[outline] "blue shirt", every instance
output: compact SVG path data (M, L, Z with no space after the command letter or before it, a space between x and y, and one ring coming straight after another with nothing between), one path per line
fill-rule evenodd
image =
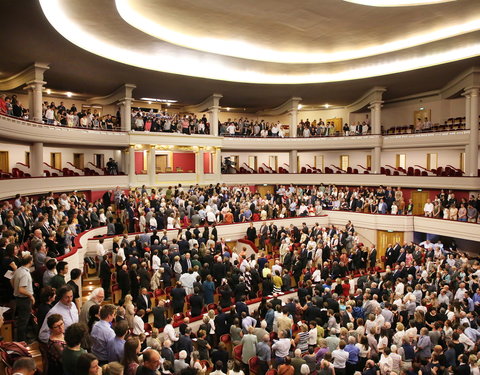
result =
M108 361L108 348L109 342L115 338L115 334L109 323L104 320L100 320L93 326L91 334L92 344L92 353L96 356L99 361Z
M351 364L355 364L358 363L360 350L359 349L355 344L349 344L345 346L344 350L349 353L349 357L347 361L347 362Z
M108 342L107 351L108 362L111 362L116 361L121 363L123 361L125 340L121 339L117 337L114 337L113 339Z

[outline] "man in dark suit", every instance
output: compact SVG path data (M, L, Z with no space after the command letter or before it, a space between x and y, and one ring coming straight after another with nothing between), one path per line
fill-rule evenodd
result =
M191 354L193 351L193 343L191 337L191 328L187 327L185 331L185 334L179 336L179 340L177 342L177 351L179 352L183 350L187 351L187 363L189 363L189 358Z
M399 256L395 257L395 253L394 249L391 244L388 244L388 246L385 253L386 259L386 266L392 266L395 261L398 257Z
M182 269L183 273L187 273L189 269L193 268L192 267L192 264L191 257L190 253L186 253L183 259L181 259L181 261Z
M199 294L199 290L197 286L194 289L194 293L190 298L190 306L192 317L200 316L201 315L204 303L202 296Z
M101 280L101 285L104 290L105 295L105 299L108 299L110 294L111 271L110 264L108 260L108 255L103 255L101 263L100 261L99 273L99 277Z
M241 316L242 312L246 312L247 315L249 315L249 311L248 307L245 302L245 297L243 296L240 300L236 302L235 307L236 312L238 316Z
M224 263L222 262L222 258L219 256L216 261L212 268L212 276L213 276L215 280L217 285L221 284L222 279L226 277L226 267Z
M219 338L222 334L228 334L229 332L229 328L230 328L227 321L227 316L223 311L221 307L218 307L217 310L217 316L216 316L214 321L215 327L215 332Z
M166 324L165 311L165 307L164 302L165 301L161 300L158 302L158 306L154 307L152 311L154 318L153 327L159 329L164 328Z
M186 292L181 283L177 281L175 288L172 289L171 293L172 301L173 313L175 314L179 313L183 313L184 304L185 302Z
M244 280L244 277L242 276L239 277L239 282L235 287L234 294L236 302L237 301L239 301L241 297L246 295L247 293L247 286Z
M146 288L141 288L140 294L139 295L136 301L137 305L137 310L145 310L146 314L145 314L143 319L147 322L148 317L148 313L151 312L151 301L150 297Z

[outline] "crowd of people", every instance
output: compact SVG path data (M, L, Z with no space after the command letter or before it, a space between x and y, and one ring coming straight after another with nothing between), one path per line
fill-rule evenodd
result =
M218 235L215 225L221 219L252 220L254 214L272 219L275 206L285 199L299 200L299 207L289 206L285 216L307 216L299 209L311 199L333 187L279 187L274 193L263 198L244 187L217 186L184 188L180 186L147 194L146 190L127 196L119 189L106 193L101 201L89 202L77 193L28 199L17 196L13 202L3 205L0 243L2 299L17 317L15 339L19 341L37 339L44 345L49 374L96 375L101 367L106 374L247 374L251 365L262 375L273 368L280 374L354 375L358 371L364 375L478 373L476 351L480 336L477 317L480 308L479 263L438 243L424 242L418 245L409 242L390 244L385 251L385 264L380 263L376 245L363 243L351 221L344 227L277 225L265 222L257 229L251 224L246 233L247 239L258 244L259 253L250 255L240 246L234 250ZM54 259L69 250L69 241L82 230L107 224L109 234L115 235L112 248L105 248L102 238L97 244L98 272L103 287L92 291L88 301L81 303L81 269L68 270L68 263ZM188 227L170 241L162 229L172 229L188 216ZM122 290L118 305L110 304L112 281ZM177 332L171 314L186 314ZM132 240L123 232L141 228L141 233ZM226 334L236 349L232 352L222 339ZM150 298L159 290L165 291L161 298ZM16 228L24 219L30 224ZM30 318L33 311L39 327ZM385 195L379 187L375 194Z
M139 109L132 109L132 130L138 131L159 132L190 134L210 134L210 125L205 114L200 119L195 115L186 115L170 114L166 111L143 111Z
M11 116L20 117L28 120L28 113L29 113L28 109L24 108L21 102L17 99L17 95L14 94L8 97L6 94L0 94L0 114Z

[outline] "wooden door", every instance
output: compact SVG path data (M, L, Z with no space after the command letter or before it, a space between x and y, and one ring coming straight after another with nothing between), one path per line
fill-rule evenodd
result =
M98 168L102 169L104 166L104 154L94 154L94 165Z
M163 173L165 172L168 165L168 155L158 154L160 155L156 155L155 161L156 165L156 172L159 173Z
M62 168L62 166L61 153L51 153L50 164L52 167L61 170Z
M265 186L263 185L257 185L256 188L257 192L263 197L265 197L267 193L273 194L274 192L274 186L272 185Z
M411 193L411 198L414 206L413 213L415 215L423 215L424 213L424 206L426 202L429 197L429 193L421 191L422 192L416 191Z
M389 244L394 244L397 242L403 245L404 237L404 232L394 232L378 230L377 233L377 259L381 259L381 257L385 255L386 249Z
M9 156L8 151L0 151L0 171L7 173L9 173Z
M78 169L84 170L84 154L82 153L74 153L73 156L73 165Z

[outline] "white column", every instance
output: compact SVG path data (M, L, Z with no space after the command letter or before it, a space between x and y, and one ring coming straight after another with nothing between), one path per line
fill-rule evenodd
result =
M374 148L372 154L372 173L380 173L381 165L381 147L378 146Z
M469 93L465 93L464 95L466 100L465 103L466 104L465 109L465 125L466 129L470 129L470 121L471 101L471 97Z
M298 173L297 157L297 150L291 150L289 154L289 173Z
M371 102L369 107L371 111L371 133L374 134L380 134L381 132L381 110L382 102L380 101L374 101L376 102Z
M288 113L290 117L290 121L289 128L290 129L289 134L290 137L297 137L298 127L298 111L297 109L293 109L288 112Z
M208 109L210 128L210 135L217 136L219 135L218 118L219 120L219 111L220 107L218 106L213 106Z
M197 178L197 183L199 183L199 184L203 181L204 173L204 152L203 150L200 146L199 149L195 154L195 170Z
M37 143L33 143L30 147L30 166L31 176L34 177L40 177L44 175L43 160L43 143L39 142L35 142Z
M147 162L147 170L149 181L149 183L150 187L154 187L156 183L156 161L155 146L151 145L149 149L147 157L148 157Z
M125 173L129 171L127 171L128 157L128 149L122 149L120 154L120 158L118 161L119 172L123 172Z
M30 115L30 119L37 122L42 122L42 104L43 98L42 100L43 85L47 83L39 80L34 80L27 83L26 89L31 92L31 101L29 96L29 102L30 107L29 109Z
M470 168L470 176L478 176L478 159L479 151L478 153L479 139L479 88L471 88L469 91L471 99L470 114L470 135L469 139L470 151L470 162L469 160Z
M128 169L129 183L130 186L133 186L135 179L136 181L135 168L135 149L134 145L130 145L128 150L129 154L129 165Z
M118 104L120 108L121 120L121 130L124 131L131 131L131 107L132 99L130 98L125 98L120 102Z
M218 148L215 148L214 158L213 173L218 176L220 176L221 172L221 163L222 161L221 148L216 147Z
M470 144L467 144L464 149L465 154L464 163L464 175L467 176L471 176L471 172L470 157L471 151Z

